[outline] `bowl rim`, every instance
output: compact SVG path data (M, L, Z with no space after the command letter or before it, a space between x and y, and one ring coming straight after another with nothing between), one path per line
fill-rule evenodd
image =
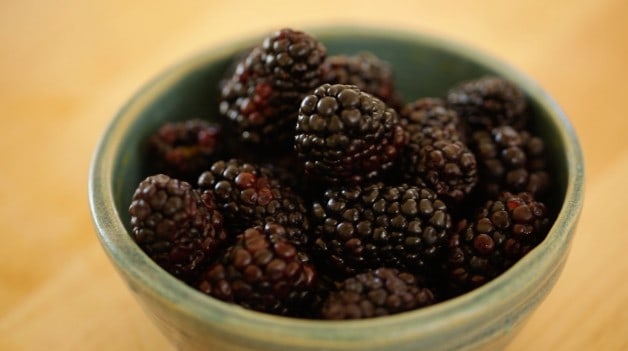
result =
M350 36L392 38L440 49L452 54L484 65L517 84L548 113L549 118L559 133L560 143L565 152L567 168L565 200L546 239L503 274L479 288L455 298L421 309L384 317L347 321L327 321L281 317L249 310L210 298L170 276L139 249L125 228L114 205L113 167L126 130L140 111L182 77L207 63L231 54L259 38L254 37L206 50L168 68L146 84L120 109L103 134L93 155L89 171L88 188L89 202L92 219L102 246L122 276L128 281L143 287L153 298L169 304L191 318L210 323L226 337L243 338L240 342L261 342L272 344L277 340L292 340L299 345L315 341L319 345L342 342L349 343L357 341L386 345L423 335L429 335L444 327L461 326L472 320L476 322L489 318L484 304L490 302L493 309L491 316L516 302L517 294L503 299L504 291L513 292L529 291L544 278L533 275L535 270L548 271L560 269L567 255L562 252L568 250L582 207L584 186L584 168L582 151L574 130L568 118L554 99L529 77L508 64L467 45L444 38L405 30L377 27L349 26L332 26L305 29L317 37Z

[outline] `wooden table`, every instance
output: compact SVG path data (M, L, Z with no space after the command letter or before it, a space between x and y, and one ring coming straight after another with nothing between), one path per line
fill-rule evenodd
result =
M62 2L25 0L4 2L0 14L0 151L0 350L173 350L137 305L99 247L90 217L87 199L87 170L97 140L120 105L149 78L173 63L203 49L242 36L266 32L285 26L300 28L316 25L347 23L368 24L428 32L471 44L507 61L532 76L554 96L571 118L584 148L587 173L586 203L569 260L560 281L507 350L628 350L628 217L625 212L628 195L628 83L628 4L625 0L441 1L387 1L383 3L356 1L277 2L215 1L140 2L67 0Z

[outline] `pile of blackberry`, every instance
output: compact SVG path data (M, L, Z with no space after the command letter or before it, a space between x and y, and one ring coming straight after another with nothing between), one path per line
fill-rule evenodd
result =
M144 252L171 275L209 296L256 311L298 318L329 319L361 319L406 312L456 297L489 282L508 269L544 239L555 216L546 202L552 187L544 141L534 134L529 121L534 119L524 93L517 86L498 76L482 76L458 83L441 96L421 96L405 102L394 86L394 67L372 53L362 52L355 55L328 55L325 46L310 34L287 28L270 34L256 46L237 54L220 82L207 82L218 90L219 102L207 115L219 115L211 121L197 118L163 125L145 140L146 178L138 184L129 207L131 235Z

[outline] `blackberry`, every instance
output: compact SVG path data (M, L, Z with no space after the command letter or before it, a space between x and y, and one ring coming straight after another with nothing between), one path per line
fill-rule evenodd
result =
M329 56L324 62L322 66L323 75L322 79L324 83L335 84L354 85L363 91L377 97L386 103L390 107L397 108L401 106L401 98L399 94L395 89L393 72L389 64L372 53L368 52L361 52L351 56L341 55Z
M200 119L194 119L181 122L164 123L148 140L148 150L147 154L152 174L164 173L174 178L187 181L194 181L200 173L209 167L220 150L221 144L221 127Z
M463 82L451 88L447 94L447 102L473 130L484 129L489 130L497 126L509 125L521 130L527 122L526 101L523 92L516 86L508 81L496 76L485 76L478 79Z
M295 90L306 91L315 87L321 84L321 66L326 57L326 49L323 44L311 36L303 32L286 28L275 32L265 38L262 44L264 61L266 70L272 74L276 80L275 85L283 90Z
M449 252L446 265L449 276L449 282L455 294L465 292L477 287L491 280L509 268L544 239L549 228L550 219L545 204L534 199L532 194L525 192L517 194L503 192L494 200L489 200L478 211L475 219L462 227L460 231L452 236L449 245Z
M196 285L197 289L204 293L224 301L235 303L249 309L281 315L298 315L306 310L314 288L316 279L316 272L313 266L307 263L299 249L285 238L286 230L280 225L270 223L262 227L251 227L238 236L235 244L227 249L226 253L203 273Z
M408 165L412 167L411 171L403 174L410 180L414 174L415 183L423 183L435 190L438 194L448 201L450 205L460 204L474 188L477 182L477 166L474 154L462 142L445 139L424 138L414 144L418 151L411 155Z
M323 201L314 203L312 210L313 229L316 238L312 246L313 253L320 262L334 271L348 275L354 274L363 270L386 266L420 273L429 270L440 252L446 247L451 220L447 207L431 189L408 185L388 186L380 182L364 187L358 185L325 192Z
M300 196L290 188L280 183L277 176L268 168L256 166L237 159L232 159L227 161L218 161L213 164L208 171L203 172L199 178L198 185L201 190L211 192L214 197L218 207L225 218L225 226L231 232L241 232L249 227L262 225L269 222L274 222L286 227L289 239L299 245L307 244L307 235L309 228L309 223L306 209Z
M321 65L326 57L326 49L320 42L305 33L289 29L282 29L266 37L261 44L253 48L249 54L237 65L232 77L221 84L220 101L220 112L229 119L242 139L255 144L274 145L282 145L293 135L299 104L304 95L321 84Z
M223 228L223 220L221 215L217 210L211 194L206 193L201 194L188 183L161 174L151 176L140 182L133 196L129 209L133 237L138 244L157 264L176 277L189 283L196 279L200 269L207 263L226 239L226 234Z
M480 130L473 133L470 144L475 153L478 163L481 192L487 196L495 196L502 191L520 192L525 191L531 192L536 196L542 196L547 190L549 186L549 176L546 170L547 164L544 143L540 138L532 136L529 132L525 131L520 132L509 126L501 126L488 131Z
M401 154L399 163L404 180L416 184L424 184L429 186L452 205L461 203L473 189L477 182L477 163L474 155L462 141L464 139L459 124L457 114L453 111L445 108L441 100L426 97L404 107L403 112L405 127L409 134L409 140L408 144Z
M389 268L380 268L375 270L371 270L346 279L340 285L337 291L331 292L328 298L324 301L321 314L324 319L336 320L349 319L358 319L390 315L423 307L435 303L434 295L430 289L422 286L414 275Z
M305 163L305 172L312 176L321 178L332 183L355 183L375 177L391 167L401 148L407 142L407 135L399 123L398 115L392 108L388 108L381 100L361 91L356 86L323 84L311 94L305 97L301 104L296 128L295 149L300 157Z
M447 107L444 101L438 98L428 97L419 99L405 105L400 111L401 121L410 134L423 134L434 137L440 137L460 141L466 143L464 125L455 111Z

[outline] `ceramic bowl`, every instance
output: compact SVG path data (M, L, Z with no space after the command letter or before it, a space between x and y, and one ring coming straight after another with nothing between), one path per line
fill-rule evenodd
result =
M92 214L98 236L111 261L148 314L165 335L181 350L258 351L280 350L285 351L357 350L364 351L467 350L497 350L503 348L553 287L565 263L583 201L583 159L577 138L566 116L552 98L530 78L505 64L473 49L444 40L419 34L371 28L353 28L344 27L308 30L324 43L330 54L369 51L390 62L396 72L397 86L407 101L426 96L442 96L454 83L488 74L497 74L517 84L527 95L535 117L532 123L534 132L546 140L554 184L550 205L557 213L556 220L544 241L505 273L474 291L427 308L391 316L355 321L324 321L287 318L255 312L210 298L182 283L165 272L140 250L130 236L128 208L133 191L146 174L142 157L142 142L164 122L184 119L194 116L217 120L215 86L234 55L260 39L254 38L209 50L174 66L159 75L133 96L113 119L96 150L89 176L89 195Z

